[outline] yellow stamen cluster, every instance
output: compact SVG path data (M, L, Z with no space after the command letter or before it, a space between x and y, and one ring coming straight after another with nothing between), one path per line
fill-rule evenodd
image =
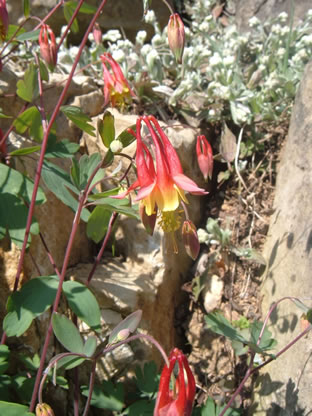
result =
M179 212L175 211L163 211L161 214L161 218L159 222L160 225L164 231L165 232L173 232L179 229L181 225L181 216Z

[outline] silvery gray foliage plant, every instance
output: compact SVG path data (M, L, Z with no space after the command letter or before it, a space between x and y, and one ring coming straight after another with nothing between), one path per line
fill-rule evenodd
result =
M85 69L94 76L95 72L101 81L101 66L98 61L99 54L105 50L111 53L113 57L121 66L125 75L136 87L139 96L143 94L143 86L149 84L157 95L173 108L193 111L198 118L212 122L221 120L232 119L237 125L250 124L256 121L267 121L276 120L282 115L288 115L305 65L312 57L312 8L306 15L305 20L295 27L290 23L286 13L282 13L275 18L263 24L255 17L249 20L250 32L240 34L234 23L229 18L229 25L225 27L219 21L214 19L211 12L215 4L214 0L197 0L192 3L186 0L186 9L190 16L190 23L186 30L186 44L182 65L176 64L168 45L166 26L162 31L152 9L144 16L145 22L153 26L154 34L150 42L146 42L147 34L143 29L138 32L134 43L124 38L119 30L110 30L103 35L103 45L96 45L91 33L88 37L92 45L85 50L80 63L80 68L93 63ZM70 69L71 61L75 55L75 47L71 47L68 52L63 46L59 52L59 62L66 73L66 64Z

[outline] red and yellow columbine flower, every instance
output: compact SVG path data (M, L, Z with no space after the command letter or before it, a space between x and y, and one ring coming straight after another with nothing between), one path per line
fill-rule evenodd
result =
M45 61L51 70L55 68L57 61L57 50L55 36L52 30L49 25L43 24L40 31L39 36L39 42L41 58Z
M129 188L126 192L117 196L119 198L126 196L131 190L138 189L138 191L135 201L140 201L141 205L141 215L154 216L158 210L161 214L161 219L160 223L165 232L173 232L180 228L181 221L177 211L181 201L188 203L184 192L189 192L196 195L203 195L208 193L203 189L198 187L196 183L186 176L183 172L179 158L175 150L154 116L145 116L138 118L136 125L136 133L132 132L135 136L137 140L136 165L137 165L137 179ZM155 164L152 156L141 136L141 126L143 120L149 131L154 146ZM144 210L142 215L142 206L143 204Z
M6 6L6 0L0 0L0 39L3 40L5 39L7 34L9 23L9 18Z
M169 357L169 367L165 366L162 371L160 379L159 389L154 410L154 416L190 416L191 414L196 389L195 380L187 361L187 359L179 349L175 348L171 353ZM178 363L179 371L173 390L170 390L170 381L176 363Z
M204 135L197 136L197 140L196 149L198 164L200 169L206 181L208 180L208 176L210 180L212 178L213 166L213 155L211 146L208 141Z
M119 65L112 57L109 53L105 53L99 57L102 61L104 84L104 105L106 105L110 102L113 107L118 106L123 106L127 102L131 101L131 97L135 97L134 93L130 87L128 82L125 77ZM109 71L107 65L110 67L112 72Z

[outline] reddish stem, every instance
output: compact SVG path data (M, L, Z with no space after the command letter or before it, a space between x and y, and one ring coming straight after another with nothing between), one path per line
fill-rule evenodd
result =
M109 221L108 228L104 239L100 250L96 258L92 268L89 274L86 285L88 286L89 285L91 280L98 265L102 257L107 244L109 238L111 234L113 226L118 216L118 212L113 212Z
M83 38L75 60L67 81L56 106L52 114L46 131L44 137L36 174L33 194L28 215L24 242L20 259L16 280L18 284L26 248L36 197L39 185L45 152L49 133L56 118L69 87L82 52L94 24L107 0L102 0L102 1L97 11L94 15ZM80 217L87 193L93 179L97 171L101 166L100 164L90 177L86 188L81 198L80 198L77 212L75 216L72 229L66 250L58 288L53 307L53 312L57 311L62 291L62 286L65 276L75 235L77 230ZM49 326L44 343L39 367L36 378L32 396L31 403L29 409L31 413L34 409L38 390L42 373L44 368L44 364L51 336L53 331L52 326L52 313ZM80 7L84 0L80 0L78 7Z

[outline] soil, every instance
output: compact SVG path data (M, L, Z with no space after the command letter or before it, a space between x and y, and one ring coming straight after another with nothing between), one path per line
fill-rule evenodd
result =
M231 242L234 247L249 247L261 253L265 242L273 209L275 178L280 152L288 130L288 122L284 121L278 126L272 126L263 137L264 149L251 159L248 165L253 166L241 174L241 179L233 172L231 179L220 186L215 182L207 202L205 215L206 219L200 227L205 228L207 217L220 218L220 226L231 230ZM205 316L209 311L205 311L203 290L197 300L194 294L194 284L195 278L200 273L199 260L193 271L193 281L183 287L190 295L190 301L187 313L182 319L178 319L177 326L182 325L190 348L188 359L195 375L199 393L196 398L198 404L204 403L209 395L220 404L227 403L246 373L247 367L247 355L236 356L229 340L222 336L217 335L205 327ZM216 274L222 279L224 284L220 299L218 303L218 308L226 318L232 322L244 317L250 321L261 320L261 276L265 270L265 266L255 261L248 261L236 256L229 250L223 250L221 256L217 246L209 246L203 245L200 257L205 256L213 260L216 255L214 267L207 272ZM242 392L236 399L232 407L243 409L243 414L247 414L247 409L250 405L253 385L253 381L248 379ZM225 167L224 163L222 167L216 165L216 170Z

